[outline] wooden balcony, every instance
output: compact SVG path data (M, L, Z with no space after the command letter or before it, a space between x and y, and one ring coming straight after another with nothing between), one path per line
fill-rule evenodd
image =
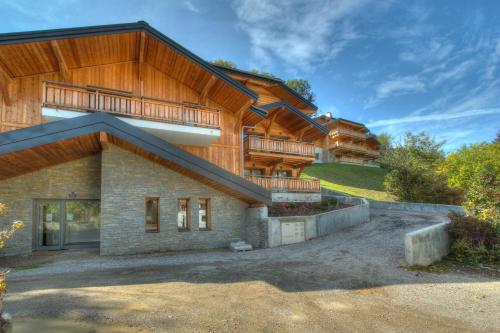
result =
M89 87L47 81L43 83L43 91L42 106L44 107L76 111L87 112L99 111L127 117L158 122L215 129L220 129L220 115L219 110L205 106L187 103L179 103L165 100L134 95L110 89Z
M275 153L279 154L300 156L314 159L315 155L315 148L314 144L292 141L278 140L268 139L256 136L249 136L245 138L245 151L249 152L251 151L258 152Z
M321 193L320 179L310 178L305 179L303 178L290 177L284 178L286 177L252 176L246 176L245 178L250 181L273 192L279 192L302 193Z
M337 138L342 136L347 137L355 138L356 139L365 140L367 137L366 133L352 130L343 128L339 128L332 130L329 134L331 138Z
M341 151L354 152L363 155L373 157L377 157L380 155L379 151L360 145L351 143L348 143L336 141L334 142L333 142L329 145L329 149L333 151Z

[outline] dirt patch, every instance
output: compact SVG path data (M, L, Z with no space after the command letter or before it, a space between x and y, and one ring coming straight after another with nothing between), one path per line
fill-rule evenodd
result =
M326 237L284 247L240 253L233 253L225 251L143 256L76 258L55 261L33 269L13 272L9 278L10 286L6 300L7 310L14 315L14 325L25 318L44 318L116 328L131 328L148 332L230 332L234 331L291 332L385 332L389 331L428 332L491 332L500 331L497 315L500 311L500 282L493 278L464 272L439 274L409 271L401 267L404 263L403 237L405 233L439 221L437 217L395 212L382 211L373 215L371 222Z

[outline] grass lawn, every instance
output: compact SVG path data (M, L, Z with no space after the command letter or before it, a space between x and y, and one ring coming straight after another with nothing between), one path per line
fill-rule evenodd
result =
M383 181L386 174L387 170L380 168L368 167L353 165L334 163L324 163L320 164L316 164L306 167L303 173L303 177L315 177L321 179L321 186L329 189L347 194L351 196L362 197L373 200L388 201L395 201L393 197L384 190Z

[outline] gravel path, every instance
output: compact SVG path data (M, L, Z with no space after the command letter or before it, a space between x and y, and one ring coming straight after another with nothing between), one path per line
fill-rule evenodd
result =
M34 327L41 333L46 326L48 332L59 332L53 327L64 327L64 323L82 325L82 332L88 332L90 326L96 332L113 330L154 332L173 331L304 331L313 332L336 331L405 331L428 332L481 331L500 332L500 282L494 278L467 273L435 274L409 271L401 267L404 263L403 237L405 233L439 221L437 217L393 211L375 210L371 222L330 236L284 247L241 253L232 253L227 251L139 256L102 257L87 253L79 258L71 253L56 256L40 267L13 272L9 277L10 285L6 308L17 318L19 332L28 331Z

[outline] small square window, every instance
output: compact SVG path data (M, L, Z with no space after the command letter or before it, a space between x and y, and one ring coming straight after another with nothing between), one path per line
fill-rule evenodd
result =
M178 207L177 220L177 224L178 230L182 231L186 231L190 229L190 213L189 204L190 200L188 198L184 198L182 199L178 199Z
M145 197L145 232L159 232L159 198L155 197Z
M211 216L210 199L204 198L200 198L199 201L199 229L202 230L210 230L211 228Z

